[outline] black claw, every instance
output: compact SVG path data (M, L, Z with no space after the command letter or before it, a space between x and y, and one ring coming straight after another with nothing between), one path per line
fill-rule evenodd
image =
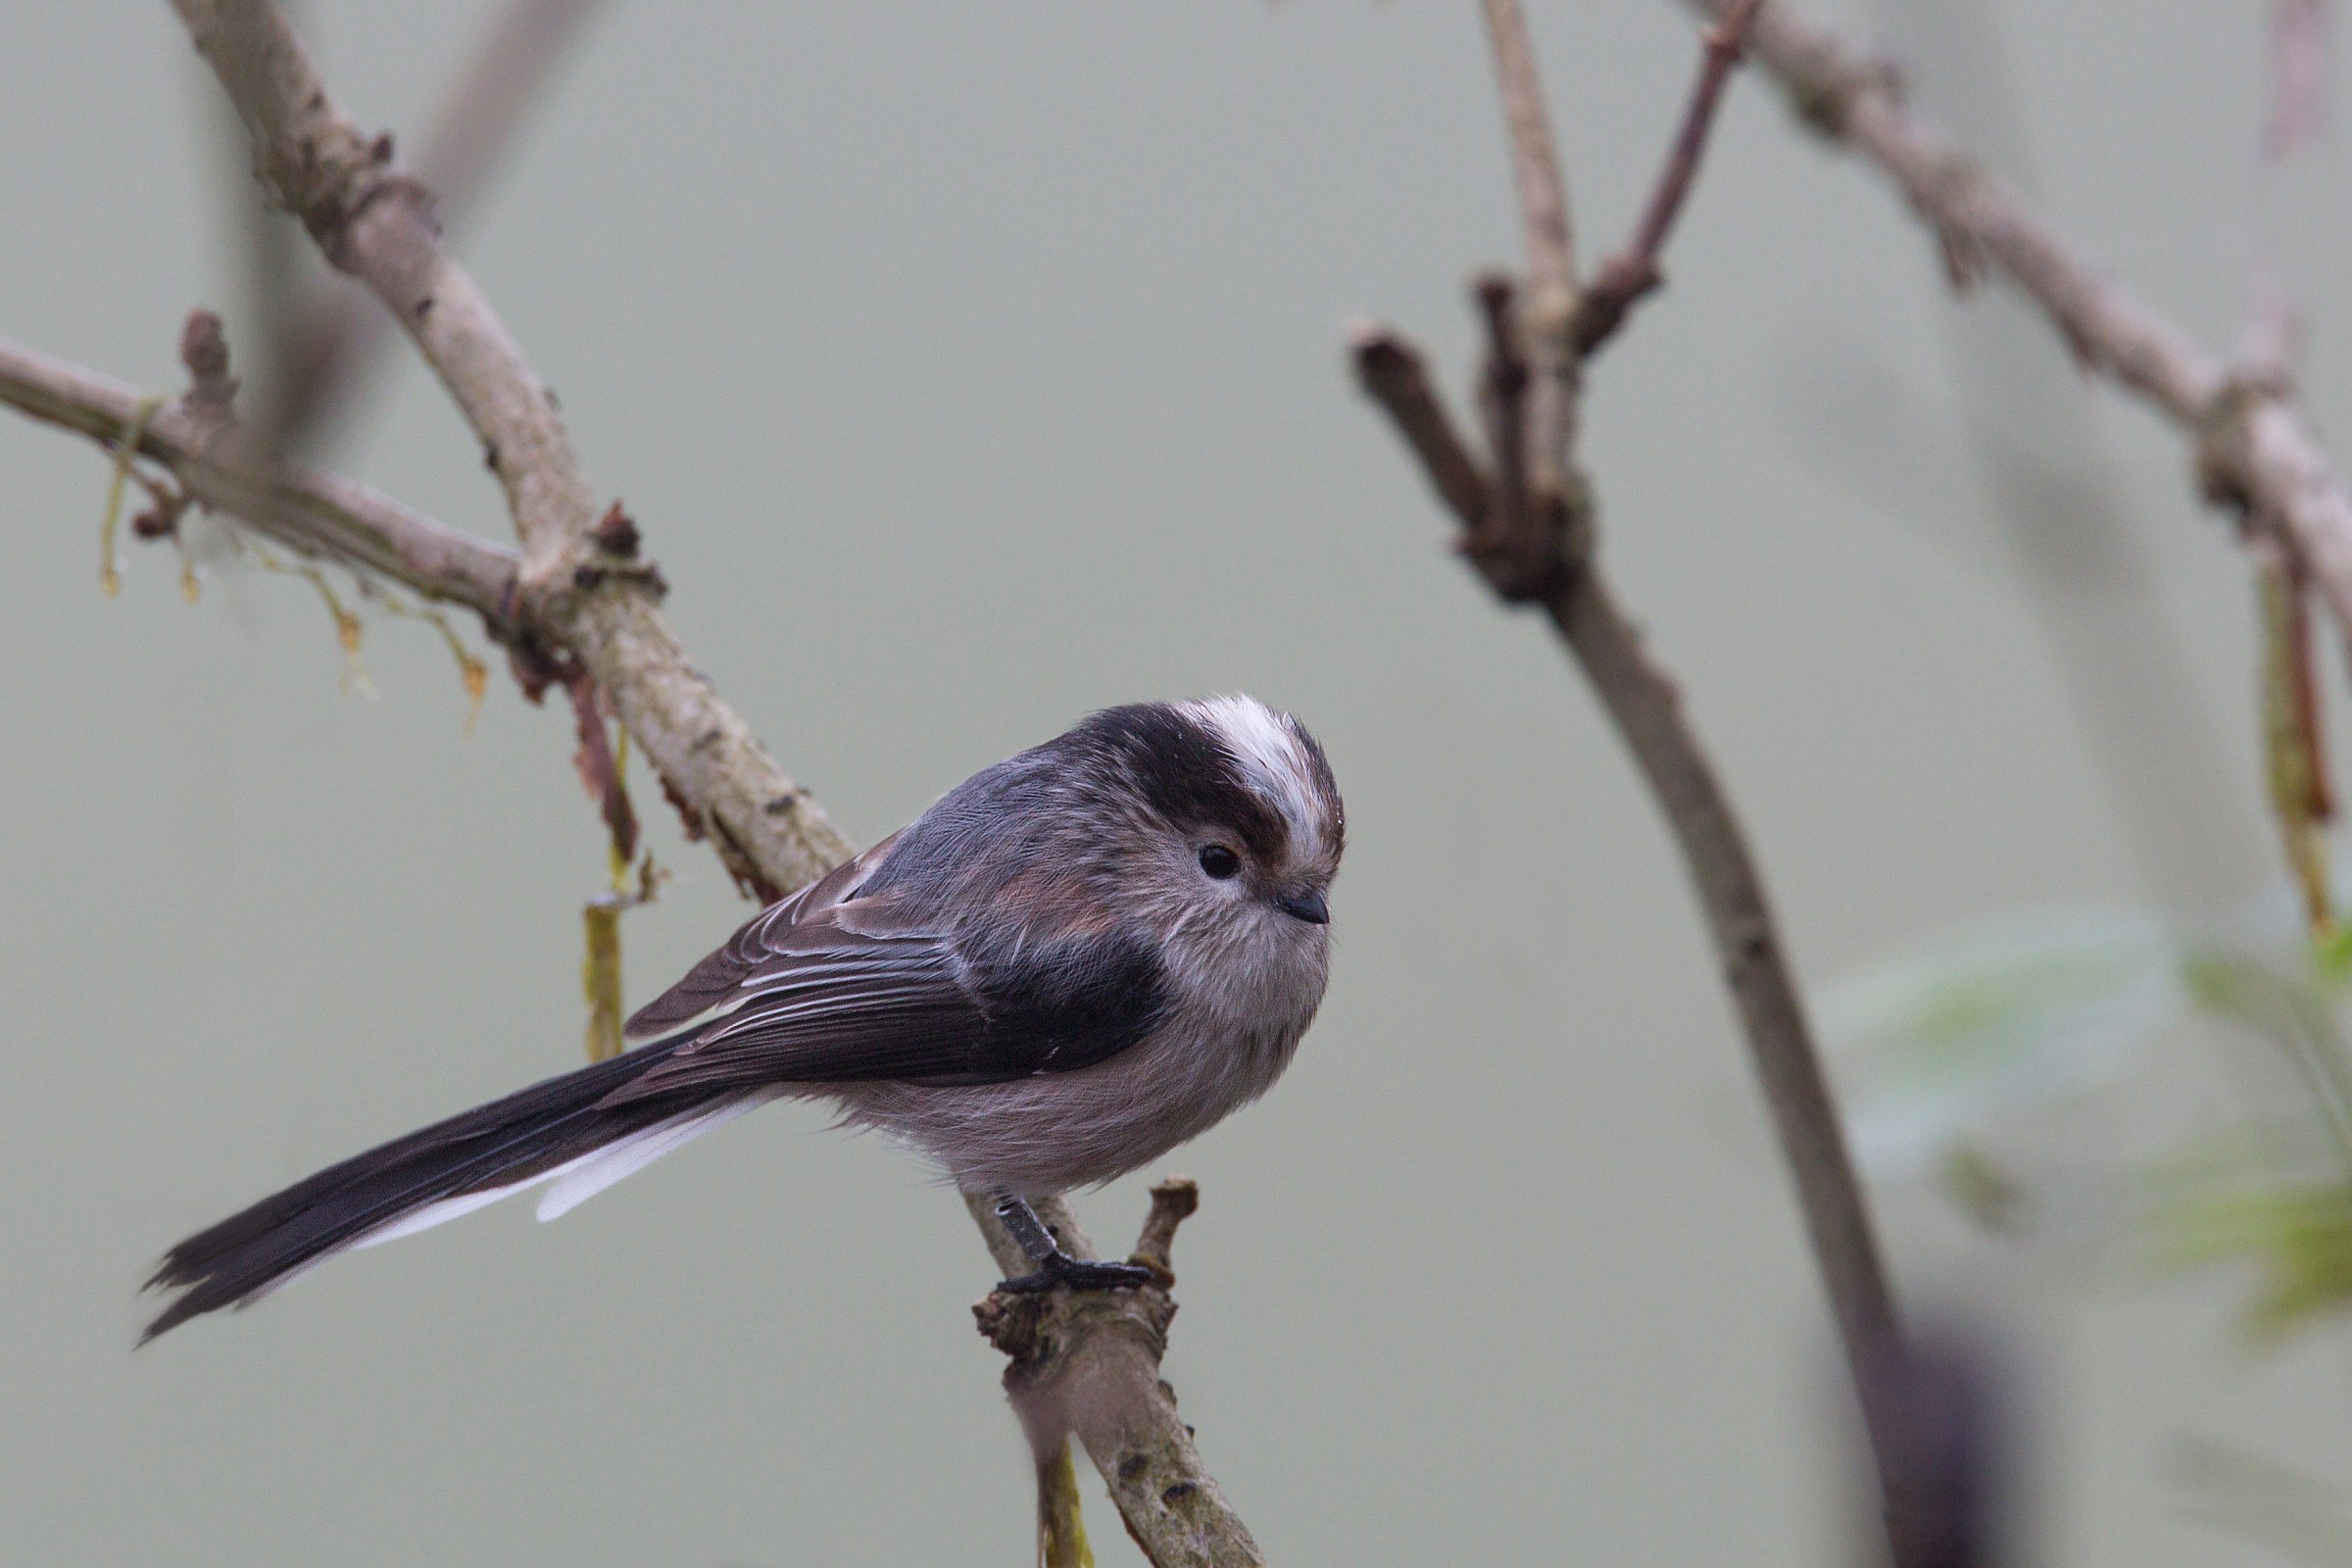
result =
M1043 1260L1037 1272L1002 1281L996 1289L1010 1294L1038 1294L1054 1290L1100 1291L1141 1288L1157 1284L1159 1278L1148 1267L1131 1263L1081 1261L1058 1251Z

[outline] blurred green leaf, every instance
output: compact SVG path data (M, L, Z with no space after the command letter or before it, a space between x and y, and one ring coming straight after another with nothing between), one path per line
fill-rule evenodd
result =
M2005 916L1900 960L1872 969L1819 993L1816 1011L1830 1051L1857 1157L1878 1177L1918 1175L1945 1157L1950 1145L2004 1108L2082 1091L2125 1069L2143 1043L2188 1010L2178 970L2188 950L2151 915L2140 911L2089 909Z
M2324 982L2339 987L2352 979L2352 925L2339 918L2326 937L2315 942L2312 949L2312 962L2315 972Z
M2173 1461L2174 1481L2183 1495L2184 1512L2192 1519L2239 1534L2300 1560L2336 1568L2352 1568L2352 1521L2342 1490L2278 1462L2206 1437L2182 1439Z
M2024 1229L2032 1206L2032 1195L2024 1182L1978 1143L1961 1137L1948 1144L1936 1165L1937 1186L1948 1199L1983 1229L2010 1233Z
M2250 1262L2260 1266L2263 1285L2243 1314L2243 1327L2257 1343L2267 1347L2319 1318L2352 1305L2352 1184L2339 1180L2255 1184L2239 1181L2190 1186L2156 1198L2143 1211L2138 1225L2145 1265L2162 1272L2180 1272L2232 1262Z
M2279 1047L2303 1078L2344 1158L2347 1176L2352 1176L2352 1062L2348 1060L2334 1002L2313 982L2283 974L2249 955L2219 949L2200 949L2184 956L2180 963L2181 984L2202 1010L2247 1027Z

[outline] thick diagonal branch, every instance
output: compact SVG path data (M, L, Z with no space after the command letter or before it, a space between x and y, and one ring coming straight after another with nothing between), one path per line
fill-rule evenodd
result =
M368 283L410 333L484 445L485 459L502 483L524 553L519 584L521 613L588 669L651 760L700 814L702 826L739 879L769 897L812 880L853 852L819 806L783 771L695 665L659 610L658 578L647 572L611 569L586 537L599 512L551 397L478 288L441 245L428 191L390 163L384 143L367 138L337 107L278 9L263 0L173 0L255 138L257 173L277 200L300 217L331 264Z
M471 206L583 24L597 8L600 0L507 0L421 137L414 172L435 198L437 216L453 223ZM272 440L293 451L304 448L347 407L353 390L388 336L383 315L358 290L342 290L300 311L285 327L284 362L272 388L275 402L257 421Z
M2079 363L2154 404L2188 435L2204 494L2278 527L2307 566L2339 625L2352 636L2352 498L2314 435L2290 384L2277 375L2237 376L2205 353L2186 334L2087 264L2033 212L2020 193L1903 107L1893 74L1834 32L1803 18L1784 0L1770 0L1750 27L1749 55L1782 83L1797 113L1811 125L1864 156L1893 181L1950 257L1999 272L2039 305ZM1727 0L1684 0L1712 19L1723 15Z

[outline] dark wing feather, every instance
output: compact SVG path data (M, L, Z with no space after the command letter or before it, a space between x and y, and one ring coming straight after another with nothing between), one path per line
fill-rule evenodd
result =
M743 985L775 956L778 947L798 923L840 904L859 886L888 855L900 835L895 833L822 878L763 909L656 1000L630 1017L623 1035L633 1045L676 1033L701 1016L739 994Z
M1026 935L1001 954L960 942L904 914L894 894L831 905L795 923L767 923L758 937L765 956L729 958L738 1004L666 1042L667 1058L610 1096L608 1105L683 1091L894 1079L945 1084L995 1082L1090 1066L1139 1043L1165 1016L1165 980L1149 940L1124 927L1098 934Z

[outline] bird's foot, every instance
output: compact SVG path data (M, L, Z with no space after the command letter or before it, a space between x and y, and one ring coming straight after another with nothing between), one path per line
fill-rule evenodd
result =
M1159 1276L1148 1266L1130 1263L1079 1260L1057 1250L1041 1260L1038 1271L1000 1282L997 1291L1018 1295L1040 1294L1054 1290L1098 1291L1136 1289L1159 1284Z

